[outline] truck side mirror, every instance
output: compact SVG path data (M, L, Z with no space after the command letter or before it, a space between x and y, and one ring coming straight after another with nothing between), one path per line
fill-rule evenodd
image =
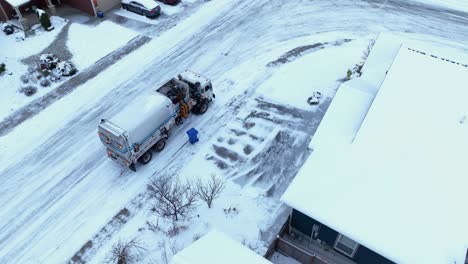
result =
M140 145L136 143L133 145L134 149L135 152L139 152L139 149Z

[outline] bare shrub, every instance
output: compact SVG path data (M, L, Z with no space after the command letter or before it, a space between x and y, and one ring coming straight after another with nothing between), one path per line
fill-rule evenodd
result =
M29 82L29 79L27 75L21 75L20 78L21 82L25 84Z
M156 233L160 231L161 231L161 229L159 225L159 219L158 219L155 224L154 224L149 221L146 222L148 226L148 229Z
M239 214L239 210L234 206L230 206L229 208L224 208L223 211L224 209L224 213L228 218L228 216L231 217L235 216Z
M194 242L201 238L202 235L200 234L194 234L192 238L193 242Z
M34 95L37 91L37 88L33 86L25 86L27 87L22 87L19 91L19 92L24 94L29 97L30 96Z
M139 243L134 239L128 241L120 240L112 246L112 250L109 257L106 259L106 263L127 264L138 263L145 249L139 245Z
M197 179L196 186L196 191L197 195L201 200L205 201L209 209L211 207L214 200L214 199L218 198L221 193L225 187L225 183L223 179L219 177L218 177L214 174L213 173L208 181L204 182L199 178Z
M153 202L153 212L162 217L167 217L172 218L173 221L177 221L181 218L189 217L195 208L196 197L197 197L196 193L188 183L181 183L180 178L162 177L155 179L154 177L148 185L149 195Z
M40 82L40 84L42 87L46 87L50 85L50 81L46 79L42 79Z

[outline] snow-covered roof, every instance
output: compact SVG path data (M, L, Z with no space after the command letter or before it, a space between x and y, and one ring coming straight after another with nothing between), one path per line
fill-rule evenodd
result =
M392 64L402 45L401 42L401 38L398 37L390 33L384 33L380 33L375 43L372 48L371 52L366 60L365 64L362 69L363 74L361 78L364 79L377 90L380 88L388 70Z
M341 85L315 133L313 138L309 145L314 151L323 148L335 148L339 147L343 144L348 144L352 142L364 119L375 96L375 88L361 78L355 78Z
M219 231L213 230L190 245L175 255L171 261L171 264L236 264L242 263L243 264L271 264L271 262L260 256L251 250Z
M281 199L289 205L386 257L398 263L450 263L463 264L468 246L468 212L466 208L468 179L465 166L468 156L468 88L468 68L455 61L449 62L436 55L414 51L404 46L399 51L353 142L338 149L321 149L314 151Z
M11 6L15 8L16 7L22 6L23 5L31 1L29 0L6 0L7 3L11 5Z
M202 86L209 82L209 79L201 75L190 70L185 70L185 71L181 73L182 78L192 83L194 83L199 82Z

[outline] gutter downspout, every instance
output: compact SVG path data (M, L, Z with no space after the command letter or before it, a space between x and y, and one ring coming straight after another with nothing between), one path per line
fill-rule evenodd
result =
M95 0L89 0L93 9L95 18L97 15L97 11L96 7L94 3ZM96 4L97 2L97 0L96 0Z

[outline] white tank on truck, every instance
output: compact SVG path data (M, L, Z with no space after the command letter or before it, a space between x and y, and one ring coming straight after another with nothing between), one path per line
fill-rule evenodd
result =
M102 142L106 148L108 157L120 164L136 171L135 165L137 161L143 164L148 163L152 157L152 151L161 152L164 148L170 131L174 126L182 124L184 118L188 118L190 112L197 114L203 114L207 111L209 104L215 96L213 92L211 81L197 73L187 70L170 80L154 91L135 100L129 104L120 112L114 116L108 119L101 119L98 128L98 134Z

